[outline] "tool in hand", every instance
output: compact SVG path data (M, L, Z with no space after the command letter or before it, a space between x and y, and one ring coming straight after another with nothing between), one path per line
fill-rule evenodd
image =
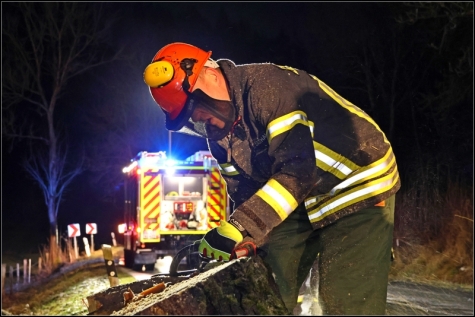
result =
M170 269L168 274L164 273L160 273L152 276L153 277L164 276L175 277L188 275L200 273L204 270L205 266L211 261L211 259L204 257L199 254L199 245L201 240L198 240L193 243L183 248L177 252L172 261L170 265ZM230 259L236 259L249 256L260 255L262 256L262 252L256 246L253 242L248 241L239 245L232 251ZM199 257L199 263L197 268L179 271L178 270L179 264L181 263L182 259L188 256L190 257L194 255Z

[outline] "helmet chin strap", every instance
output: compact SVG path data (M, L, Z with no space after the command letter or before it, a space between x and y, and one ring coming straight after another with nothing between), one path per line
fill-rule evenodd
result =
M234 129L237 124L241 121L241 116L238 116L232 125L231 129L230 130L229 135L232 135L234 133Z

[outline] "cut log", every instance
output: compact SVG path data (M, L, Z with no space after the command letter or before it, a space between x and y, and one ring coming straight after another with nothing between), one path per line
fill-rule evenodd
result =
M162 283L169 286L177 283L186 279L186 277L153 277L151 278L109 288L103 291L87 297L88 315L109 315L113 312L121 309L125 306L125 302L129 302L133 299L127 300L126 296L131 292L137 295L141 294L141 293Z
M247 258L243 258L219 264L195 276L172 278L154 277L150 279L113 287L105 291L88 297L90 315L244 315L290 315L283 302L270 270L259 256ZM136 294L162 282L167 285L161 293L153 293L125 303L123 293L130 289Z

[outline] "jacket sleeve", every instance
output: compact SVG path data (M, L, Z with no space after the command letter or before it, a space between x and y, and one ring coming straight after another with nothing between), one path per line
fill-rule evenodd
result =
M309 193L317 181L317 170L315 154L313 144L313 124L299 103L300 95L306 92L300 86L306 86L307 82L298 75L291 71L274 67L258 85L254 85L249 97L259 125L266 127L269 160L272 164L271 169L271 176L265 184L253 196L238 207L231 217L245 228L248 233L257 241L262 241L269 232L287 218L289 214L293 212Z

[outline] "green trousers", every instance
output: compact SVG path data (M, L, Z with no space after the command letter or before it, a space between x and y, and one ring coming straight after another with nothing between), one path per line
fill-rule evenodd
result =
M344 217L332 224L314 231L311 226L304 208L300 206L281 224L271 231L268 242L263 248L267 253L264 260L271 268L283 299L288 309L292 312L297 303L300 288L315 261L318 261L318 299L324 315L367 315L372 314L385 315L389 271L390 267L394 217L395 197L393 196L385 201L385 207L374 206Z

